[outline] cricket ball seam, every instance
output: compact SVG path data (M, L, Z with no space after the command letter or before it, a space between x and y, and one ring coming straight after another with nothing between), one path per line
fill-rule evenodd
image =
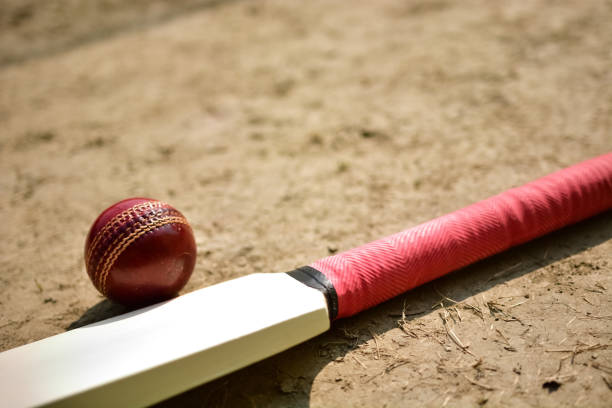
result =
M181 213L172 207L168 206L147 212L131 214L124 220L123 224L114 229L115 235L111 233L107 233L105 237L98 244L98 248L92 253L92 257L88 266L89 270L94 270L93 275L97 277L101 260L106 259L109 253L109 248L114 248L123 240L126 235L133 233L134 229L145 223L152 223L157 219L166 218L170 216L179 217L184 217Z
M95 235L94 239L89 248L85 257L86 263L88 267L92 259L92 256L97 249L98 245L103 237L109 237L111 230L117 231L126 222L138 216L140 211L149 210L153 210L157 208L161 208L169 205L160 201L147 201L149 202L138 204L129 208L118 214L105 224L103 228Z
M134 231L122 239L118 246L111 246L108 248L113 248L109 255L104 257L105 261L103 266L97 274L99 287L104 295L107 296L107 280L109 272L112 268L118 257L137 239L149 232L168 224L179 224L188 225L187 220L181 216L175 216L177 217L157 218L157 217L145 220L146 224L142 224Z

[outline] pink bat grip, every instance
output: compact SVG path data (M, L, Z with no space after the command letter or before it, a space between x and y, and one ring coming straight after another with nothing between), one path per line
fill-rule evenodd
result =
M454 212L401 232L348 251L316 261L311 266L324 274L334 286L338 299L338 318L350 316L445 274L512 247L612 208L612 152L557 172L517 188L512 189Z

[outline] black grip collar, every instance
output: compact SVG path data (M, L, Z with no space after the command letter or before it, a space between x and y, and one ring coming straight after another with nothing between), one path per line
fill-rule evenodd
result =
M308 266L305 266L286 273L290 276L306 285L322 292L326 299L328 307L330 321L333 321L336 317L338 313L338 299L336 291L332 283L323 273L312 267Z

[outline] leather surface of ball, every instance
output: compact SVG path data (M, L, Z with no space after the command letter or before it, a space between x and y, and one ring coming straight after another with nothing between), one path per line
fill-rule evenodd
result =
M148 198L130 198L119 202L104 210L93 224L86 239L85 250L85 261L88 274L94 285L103 295L119 303L130 306L142 306L171 298L183 288L191 276L196 261L196 246L192 229L183 215L169 204Z

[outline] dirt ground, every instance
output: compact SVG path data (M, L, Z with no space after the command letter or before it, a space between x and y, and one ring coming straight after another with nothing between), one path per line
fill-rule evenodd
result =
M88 279L83 264L83 245L89 226L103 208L127 196L149 196L170 202L186 215L195 230L200 258L185 292L253 272L285 271L417 224L574 163L612 150L612 1L501 2L479 1L194 1L0 1L0 272L0 351L121 313L124 309L101 298ZM336 322L329 332L281 354L158 404L162 407L342 407L463 406L612 407L612 215L611 211L457 272L354 317ZM448 333L468 347L463 351Z

